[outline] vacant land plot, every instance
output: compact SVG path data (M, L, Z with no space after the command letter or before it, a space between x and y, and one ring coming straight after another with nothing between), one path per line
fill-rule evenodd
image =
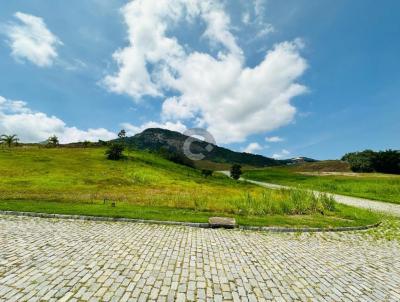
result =
M243 224L318 226L336 226L365 224L377 222L378 217L368 212L339 205L324 196L317 198L310 193L284 190L280 191L268 190L249 184L234 181L221 175L204 178L198 170L175 164L150 153L133 151L128 152L125 159L120 161L110 161L105 159L105 148L56 148L20 147L11 149L5 148L0 150L0 210L12 210L136 218L204 222L211 216L217 215L234 216Z
M370 199L395 203L400 204L400 176L383 174L372 174L362 173L355 175L344 172L339 172L343 175L333 175L326 172L317 172L321 175L315 174L311 175L310 169L305 168L306 173L302 173L301 167L280 167L251 170L245 172L244 177L250 179L260 181L316 190L321 191Z

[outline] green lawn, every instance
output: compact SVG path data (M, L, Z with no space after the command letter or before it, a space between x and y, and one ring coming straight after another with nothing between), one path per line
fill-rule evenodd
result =
M319 190L319 191L359 197L400 204L400 176L395 175L375 174L359 174L356 176L331 175L327 176L313 175L308 175L300 174L299 168L293 167L276 167L253 170L249 170L244 173L243 177L253 180L302 188Z
M218 174L208 178L202 177L200 171L175 164L148 152L131 151L126 154L126 159L119 161L110 161L105 159L105 148L57 148L20 147L9 149L0 147L0 210L9 210L120 217L149 219L206 222L208 217L218 215L236 217L240 224L307 226L350 226L374 223L379 220L378 216L366 211L342 206L325 197L317 198L305 192L268 190L253 185L235 181ZM109 199L116 202L116 207L111 207Z

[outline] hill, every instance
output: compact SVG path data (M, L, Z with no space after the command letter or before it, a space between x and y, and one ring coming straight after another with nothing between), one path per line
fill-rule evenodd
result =
M243 182L238 182L217 173L206 178L201 175L201 171L171 162L155 154L134 150L126 150L124 159L117 161L107 160L105 155L106 147L65 147L49 148L38 146L0 147L0 210L105 216L180 221L207 222L209 216L234 216L240 224L315 226L357 225L371 222L369 213L343 207L334 203L328 198L322 196L316 199L308 192L269 190ZM353 213L362 214L356 218Z
M262 167L284 165L291 163L297 162L297 160L277 160L260 155L251 154L243 152L237 152L212 144L211 143L212 149L210 152L206 149L210 144L201 140L197 140L192 143L190 151L195 154L202 154L206 157L201 161L196 163L196 166L205 167L217 168L221 169L227 165L235 164L239 164L243 166ZM183 150L183 144L189 137L178 132L157 128L150 128L132 137L125 138L124 141L130 147L134 149L151 151L156 152L168 152L178 154L184 157Z
M323 161L305 162L290 166L291 170L301 172L351 172L350 167L350 166L347 162L338 160L327 160Z

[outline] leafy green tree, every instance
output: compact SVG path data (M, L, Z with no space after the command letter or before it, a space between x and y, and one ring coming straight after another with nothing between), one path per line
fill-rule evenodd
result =
M232 165L232 166L230 170L230 174L231 178L236 179L234 180L238 180L242 174L241 165L237 164L236 164Z
M377 153L371 150L365 150L361 152L358 152L348 153L342 157L342 161L347 161L350 165L351 170L354 172L373 172L374 170L374 161L376 154Z
M109 143L103 140L98 140L98 144L101 146L107 146Z
M0 143L4 143L5 144L9 147L11 147L13 145L18 143L19 139L16 134L13 135L1 135L0 138Z
M87 140L83 141L82 144L83 148L86 148L90 146L91 144L91 142Z
M122 139L126 138L126 132L123 128L118 134L118 136L121 140Z
M122 144L116 143L112 143L108 148L106 151L107 159L112 160L119 160L123 158L123 152L125 148Z
M373 162L374 168L376 172L395 174L400 174L400 151L398 150L390 150L389 148L389 150L378 152L374 158Z
M54 136L49 137L47 141L47 144L50 146L58 146L59 144L59 140L57 136L56 135L52 135Z

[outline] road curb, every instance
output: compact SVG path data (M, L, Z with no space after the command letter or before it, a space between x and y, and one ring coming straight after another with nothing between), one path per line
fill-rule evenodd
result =
M382 223L380 222L375 224L362 226L346 227L323 228L293 228L273 227L269 227L247 226L239 226L239 229L257 231L261 231L279 233L294 233L301 232L305 233L320 232L337 232L356 231L365 230L377 227Z
M54 214L31 212L5 211L0 211L0 215L44 218L67 219L87 221L116 222L144 223L149 224L167 225L184 226L202 228L212 228L209 223L194 223L188 222L166 221L138 219L122 218L108 217L94 216L76 215L58 214ZM377 227L382 223L380 222L372 225L348 227L324 228L296 228L274 227L250 226L246 226L240 225L235 228L240 230L259 231L278 233L295 233L302 232L306 233L317 232L337 232L354 231L365 230Z

